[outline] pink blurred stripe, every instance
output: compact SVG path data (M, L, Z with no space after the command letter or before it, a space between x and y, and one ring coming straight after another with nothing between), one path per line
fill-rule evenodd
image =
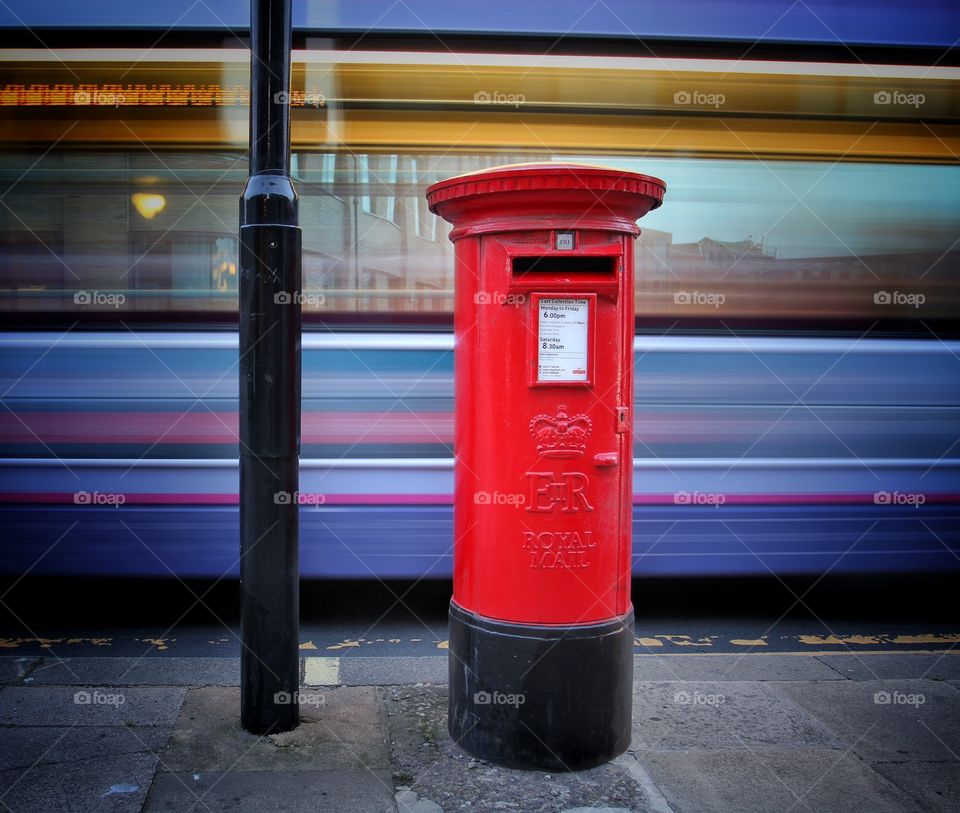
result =
M37 437L46 444L61 443L233 444L237 442L238 417L236 412L213 413L201 410L190 413L142 412L18 412L18 418L8 413L0 415L0 443L37 444ZM453 414L448 412L399 412L309 412L303 414L301 425L302 443L401 443L406 442L453 443Z
M124 505L239 505L239 494L221 493L124 493ZM452 494L334 494L325 496L322 505L367 505L371 504L400 505L414 504L433 505L452 504ZM73 493L38 492L0 493L0 504L77 504ZM302 500L301 504L306 507L314 505L308 500Z
M875 505L873 494L842 494L808 493L781 494L770 493L766 494L724 494L724 505ZM451 494L325 494L322 505L448 505L454 502ZM237 494L215 493L124 493L125 504L144 505L236 505L240 501ZM0 504L74 504L74 493L36 492L0 492ZM690 503L677 503L673 494L646 494L633 496L634 505L690 505ZM960 493L931 493L925 495L925 504L960 504ZM715 505L696 505L700 508L711 509ZM302 500L300 504L311 507L309 500Z

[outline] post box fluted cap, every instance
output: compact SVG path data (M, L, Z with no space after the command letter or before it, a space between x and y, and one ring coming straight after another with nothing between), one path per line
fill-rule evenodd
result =
M637 233L636 220L661 205L667 185L658 178L617 168L573 163L543 162L498 166L457 176L434 183L425 191L430 210L453 224L452 240L478 233L532 229L548 218L553 226L561 224L566 228L603 229Z

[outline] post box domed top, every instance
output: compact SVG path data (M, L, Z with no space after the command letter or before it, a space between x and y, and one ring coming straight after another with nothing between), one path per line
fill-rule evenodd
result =
M483 233L551 228L608 230L638 234L636 220L661 205L666 188L664 181L654 177L609 167L563 163L528 163L495 167L453 177L431 185L426 192L430 210L454 225L450 240Z

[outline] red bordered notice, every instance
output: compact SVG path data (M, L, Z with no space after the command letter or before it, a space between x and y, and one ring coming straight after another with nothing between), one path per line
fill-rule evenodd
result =
M589 299L555 298L543 297L538 300L538 365L537 379L541 382L585 382L588 378Z

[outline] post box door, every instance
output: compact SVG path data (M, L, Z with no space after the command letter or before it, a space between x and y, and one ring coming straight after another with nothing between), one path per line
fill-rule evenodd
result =
M631 450L628 446L631 390L630 347L627 338L624 293L626 278L623 235L588 231L576 235L576 254L556 249L556 232L546 232L536 238L485 237L482 241L479 301L475 312L480 335L488 338L478 350L497 375L489 408L476 410L478 421L488 422L477 435L478 485L489 493L490 503L476 509L496 511L497 521L481 523L475 565L477 612L489 617L549 624L587 623L619 616L629 609L629 548L629 532L622 518L630 500Z

